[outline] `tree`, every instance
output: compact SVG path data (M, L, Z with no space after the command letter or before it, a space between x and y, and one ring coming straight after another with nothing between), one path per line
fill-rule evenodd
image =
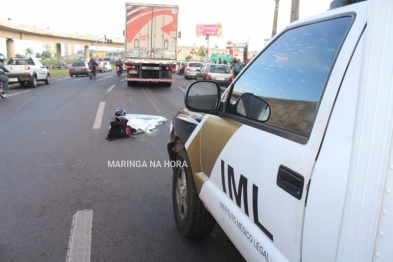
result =
M200 61L203 61L203 59L206 55L204 46L201 46L198 51L197 54L200 58Z
M31 48L26 48L25 53L26 56L31 57L29 56L34 54L34 52L32 48Z
M51 56L50 52L48 51L44 51L41 53L41 57L44 58L50 58Z
M178 52L179 55L182 50L181 48Z
M192 56L192 60L194 60L194 54L198 54L197 53L193 48L190 52L190 53Z
M189 55L185 57L186 61L189 61L193 58L191 57L193 56Z
M37 52L35 55L35 57L40 58L41 58L41 54Z

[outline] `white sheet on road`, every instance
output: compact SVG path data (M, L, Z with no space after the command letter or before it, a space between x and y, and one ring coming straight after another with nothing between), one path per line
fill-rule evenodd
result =
M126 114L127 115L125 117L129 120L128 125L137 130L137 133L141 133L145 132L148 133L155 128L160 125L166 122L167 120L166 118L159 116L148 115L140 114Z

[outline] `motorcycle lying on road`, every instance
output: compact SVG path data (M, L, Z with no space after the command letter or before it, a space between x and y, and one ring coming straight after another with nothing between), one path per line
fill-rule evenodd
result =
M117 65L116 68L116 72L118 76L119 78L123 72L123 68L122 67Z

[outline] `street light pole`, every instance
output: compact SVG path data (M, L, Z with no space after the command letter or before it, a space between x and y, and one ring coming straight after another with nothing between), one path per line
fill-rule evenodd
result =
M206 37L207 43L206 58L206 62L210 61L209 60L209 34L207 34Z
M272 39L275 36L277 28L277 20L279 8L279 1L281 0L275 0L275 7L274 18L272 32Z
M299 0L292 0L291 7L290 22L297 21L299 18Z

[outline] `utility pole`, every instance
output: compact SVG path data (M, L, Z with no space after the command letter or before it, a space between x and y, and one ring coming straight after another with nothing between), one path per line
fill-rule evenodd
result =
M290 22L293 22L298 20L299 18L299 0L292 0L291 7Z
M210 61L209 60L209 54L208 56L209 50L209 34L207 34L205 39L207 40L207 44L206 55L207 59L206 62Z
M275 7L274 18L272 32L272 38L276 35L277 25L277 20L279 8L279 1L281 0L275 0Z

